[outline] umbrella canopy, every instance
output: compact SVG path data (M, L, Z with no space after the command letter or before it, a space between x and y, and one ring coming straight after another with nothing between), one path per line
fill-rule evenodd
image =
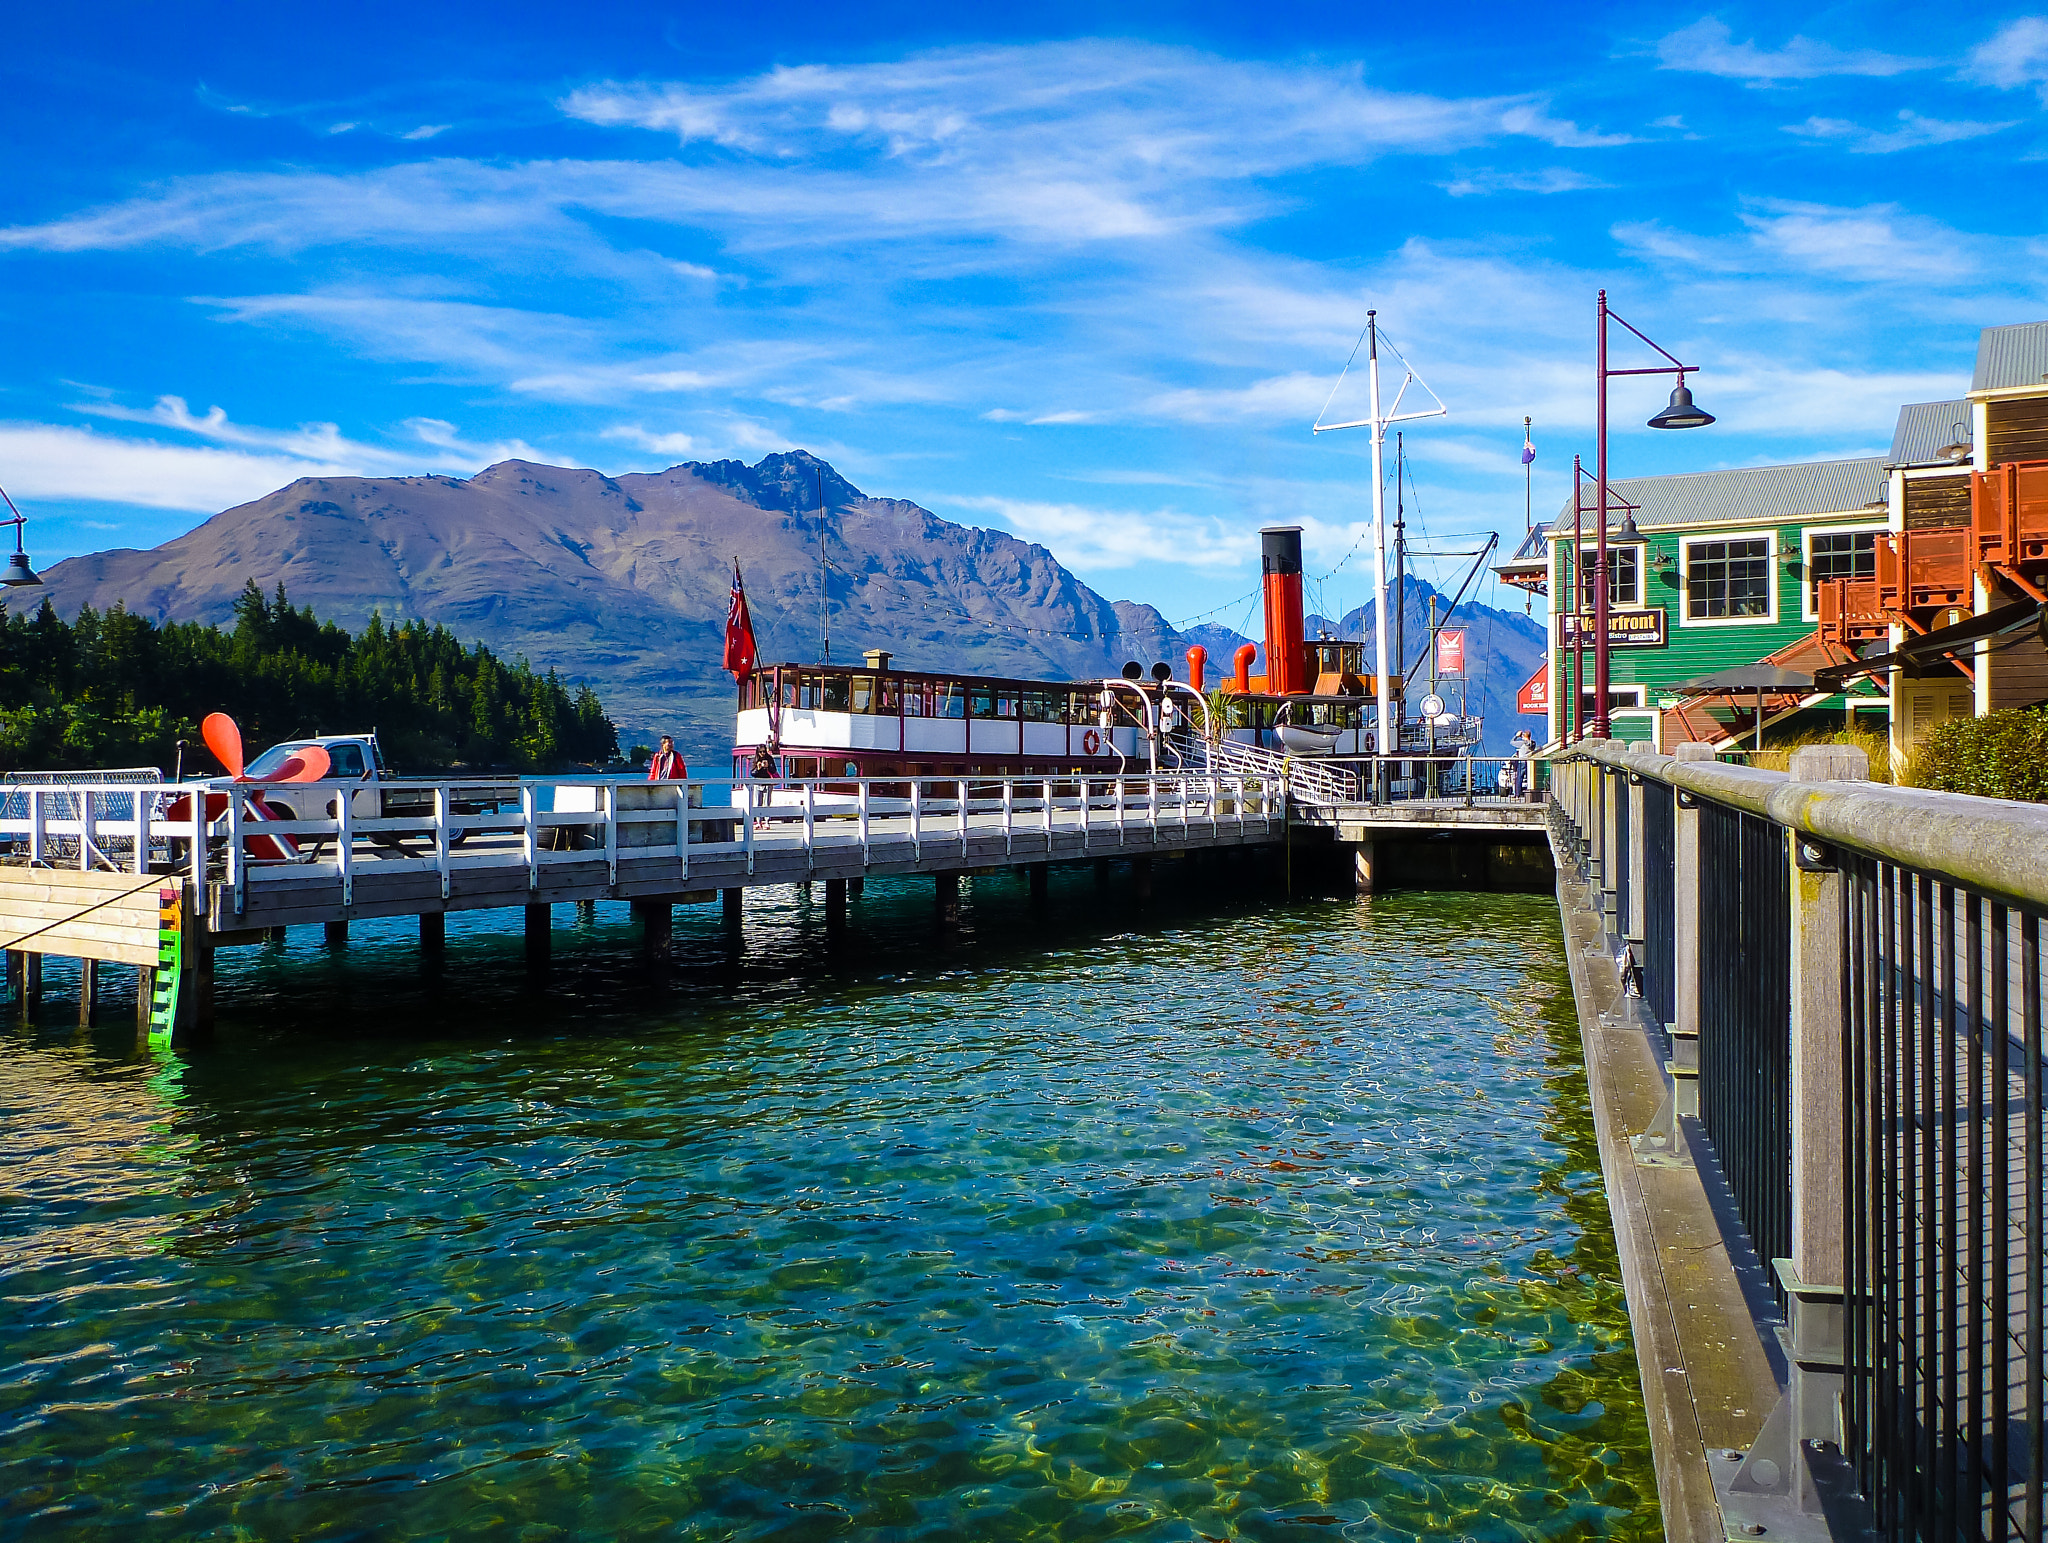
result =
M1770 665L1754 664L1731 668L1680 685L1677 689L1699 692L1795 691L1804 694L1816 689L1813 675Z

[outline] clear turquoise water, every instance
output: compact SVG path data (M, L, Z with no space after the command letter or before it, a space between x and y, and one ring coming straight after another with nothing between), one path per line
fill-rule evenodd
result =
M0 1034L0 1536L11 1538L1395 1538L1657 1536L1646 1432L1595 1161L1554 905L1542 897L1424 895L1128 909L1081 876L1056 875L1051 921L1035 921L1014 879L974 881L958 938L933 933L928 889L875 886L855 908L857 945L824 959L822 908L778 891L750 909L745 956L728 959L711 909L681 912L675 965L653 970L634 959L623 906L563 934L546 990L526 983L516 938L477 918L452 925L446 965L423 969L403 926L361 929L342 960L310 942L222 955L220 1031L190 1056L136 1054L118 1027L80 1034L55 973L40 1026Z

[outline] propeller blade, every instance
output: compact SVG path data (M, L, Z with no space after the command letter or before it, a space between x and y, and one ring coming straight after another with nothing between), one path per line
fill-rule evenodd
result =
M323 747L312 745L303 748L288 758L279 776L269 780L285 782L316 782L327 776L331 766L331 756Z
M241 734L235 721L225 713L217 712L207 715L202 724L202 736L207 746L232 778L240 779L244 768L244 756Z

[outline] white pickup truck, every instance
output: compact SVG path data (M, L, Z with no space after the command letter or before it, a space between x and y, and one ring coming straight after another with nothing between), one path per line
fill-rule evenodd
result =
M322 783L355 782L362 785L349 793L351 815L360 818L393 818L433 814L433 791L430 787L394 780L374 732L367 734L311 737L284 741L270 747L248 764L246 776L259 779L281 767L292 754L315 745L328 752L329 769ZM337 795L326 788L285 783L264 787L264 802L281 813L289 807L291 819L337 819ZM516 803L519 796L517 779L486 779L461 788L462 796L451 804L451 814L476 814L496 811L504 802Z

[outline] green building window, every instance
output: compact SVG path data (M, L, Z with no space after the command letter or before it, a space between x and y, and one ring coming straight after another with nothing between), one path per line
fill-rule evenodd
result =
M1832 580L1873 578L1875 574L1876 531L1813 533L1809 536L1809 562L1810 608L1818 610L1818 585Z
M1610 545L1608 552L1608 587L1610 608L1639 606L1641 602L1641 547ZM1594 575L1598 549L1590 546L1583 549L1580 575L1582 597L1585 611L1594 611L1596 594Z
M1761 617L1769 615L1770 543L1767 538L1686 543L1687 617L1696 620Z

